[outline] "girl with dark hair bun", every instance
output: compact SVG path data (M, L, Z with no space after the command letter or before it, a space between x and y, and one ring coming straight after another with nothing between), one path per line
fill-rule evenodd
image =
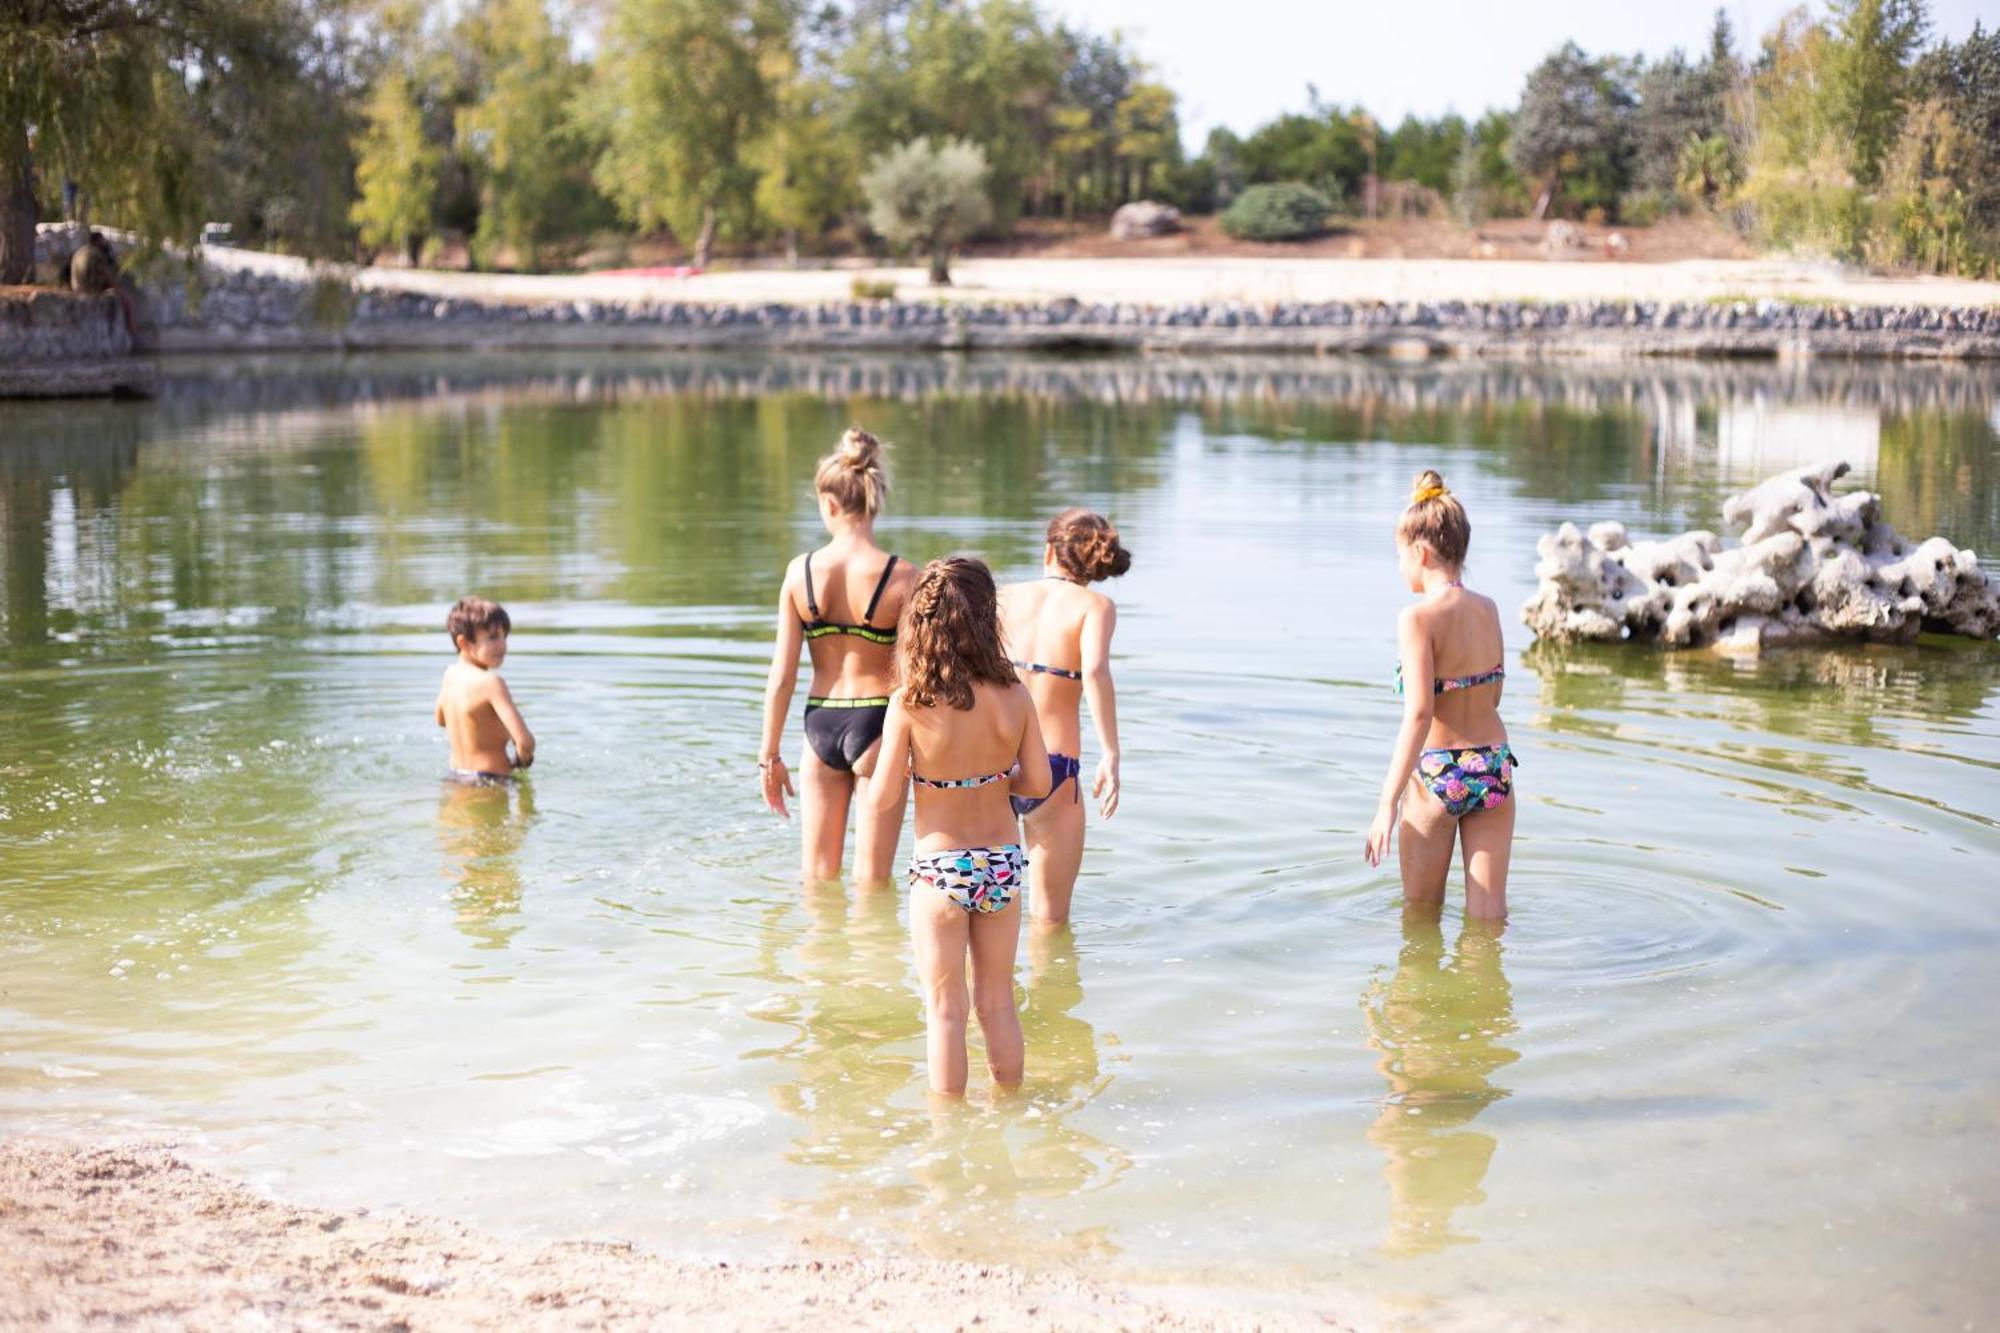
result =
M848 816L875 770L892 675L897 619L916 577L911 567L876 544L873 525L888 491L880 441L866 431L851 428L817 466L815 484L820 518L830 537L829 543L792 561L781 585L772 665L767 683L759 765L762 795L771 810L788 817L785 797L802 793L802 871L807 882L822 883L839 879ZM902 821L904 793L899 785L892 802L859 801L854 875L860 883L887 882ZM797 790L779 748L793 695L802 645L811 659L812 679L803 719L806 743Z
M1437 472L1420 473L1396 529L1399 570L1410 590L1422 598L1399 615L1397 689L1405 695L1404 716L1364 851L1370 865L1379 864L1399 831L1399 861L1406 905L1435 910L1442 904L1455 843L1463 848L1468 918L1503 919L1517 805L1512 799L1516 762L1497 708L1505 679L1505 643L1494 601L1466 589L1461 578L1471 536L1468 514Z
M1048 797L1016 799L1034 868L1030 909L1037 924L1066 923L1084 846L1085 815L1081 800L1081 705L1087 698L1100 749L1091 790L1105 819L1117 812L1120 793L1120 753L1109 651L1116 620L1116 603L1090 585L1128 572L1132 558L1109 519L1086 509L1072 507L1049 522L1041 579L1007 586L1000 595L1002 626L1013 664L1035 700L1039 722L1050 749L1053 791Z
M1000 639L994 582L986 566L975 559L951 558L926 565L899 623L895 688L889 707L874 790L878 815L900 814L904 779L915 785L915 850L910 863L910 922L926 1001L929 1084L936 1093L959 1096L967 1083L967 1013L978 1014L992 1079L999 1086L1018 1084L1023 1076L1023 1038L1013 987L1020 922L1019 898L1028 864L1009 798L1046 796L1051 771L1032 702L1007 659ZM967 990L967 955L971 957L971 995Z

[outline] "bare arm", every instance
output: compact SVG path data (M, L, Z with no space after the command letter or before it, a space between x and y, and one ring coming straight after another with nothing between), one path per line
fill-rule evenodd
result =
M1106 818L1112 817L1119 805L1121 752L1118 737L1115 691L1110 667L1110 644L1116 621L1116 605L1105 599L1099 608L1087 613L1082 629L1081 656L1084 677L1083 688L1101 751L1091 792L1100 800L1100 814Z
M441 687L434 704L434 715L436 723L440 728L447 725L444 706L444 692Z
M515 767L525 769L532 766L535 757L536 741L511 697L511 693L503 678L489 674L492 707L513 741L515 749Z
M768 807L782 816L789 818L785 797L797 795L780 753L783 730L795 691L799 658L804 639L802 626L791 600L791 573L789 569L780 589L772 661L767 678L759 762L762 791Z
M1429 639L1413 607L1400 614L1398 628L1399 652L1404 688L1404 712L1364 852L1371 865L1378 864L1388 851L1400 799L1428 733L1434 712L1434 661Z
M1034 704L1025 687L1017 684L1013 688L1023 695L1024 721L1017 756L1017 767L1009 788L1011 794L1024 797L1045 797L1050 794L1053 784L1051 765Z
M891 696L873 777L865 785L872 809L880 815L899 810L907 788L910 765L910 721L899 690Z

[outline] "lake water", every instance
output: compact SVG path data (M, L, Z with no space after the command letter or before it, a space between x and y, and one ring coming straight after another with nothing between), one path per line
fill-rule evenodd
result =
M2000 1245L2000 647L1956 641L1725 659L1533 646L1511 613L1531 592L1534 537L1565 519L1621 518L1644 534L1718 525L1723 496L1780 466L1847 456L1901 529L2000 552L2000 371L1920 366L1402 366L1353 362L672 357L604 354L173 362L154 402L0 406L0 1132L175 1135L202 1161L298 1199L449 1213L511 1236L622 1235L676 1254L752 1258L840 1248L1072 1266L1113 1278L1239 1286L1414 1325L1551 1313L1583 1325L1967 1328L1992 1317ZM885 544L912 559L976 551L1006 578L1035 572L1045 518L1073 501L1113 514L1137 560L1114 590L1126 791L1120 816L1092 829L1073 932L1024 940L1020 972L1030 1077L1019 1099L930 1108L900 895L799 890L795 831L760 809L753 758L776 582L786 558L816 540L811 463L853 421L893 442ZM1474 516L1471 584L1499 598L1511 624L1505 715L1523 761L1511 923L1500 936L1461 928L1456 884L1441 929L1403 924L1393 869L1369 870L1359 852L1393 729L1394 518L1419 467L1439 466ZM430 716L449 602L473 589L506 603L517 627L506 673L543 748L518 794L440 789L446 747Z

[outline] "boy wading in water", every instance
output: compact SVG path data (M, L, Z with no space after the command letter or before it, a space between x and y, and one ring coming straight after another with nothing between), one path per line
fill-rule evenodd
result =
M494 602L467 596L453 606L445 624L459 658L445 671L435 707L436 722L447 730L451 750L449 780L478 785L513 781L513 770L532 766L536 742L497 671L506 658L511 623L507 612ZM510 738L515 750L510 757L507 747Z

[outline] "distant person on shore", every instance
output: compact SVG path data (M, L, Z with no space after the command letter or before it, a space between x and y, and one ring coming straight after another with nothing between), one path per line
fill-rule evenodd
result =
M1423 598L1399 614L1397 688L1404 697L1404 715L1364 851L1373 866L1387 853L1400 816L1400 868L1407 905L1434 908L1442 904L1455 841L1462 846L1468 917L1497 920L1506 918L1506 887L1517 808L1511 799L1516 761L1497 710L1504 681L1505 646L1496 604L1464 587L1461 576L1471 534L1467 512L1434 470L1420 474L1396 528L1399 569L1410 590Z
M1103 516L1079 507L1059 513L1048 525L1041 579L1007 586L999 595L1003 635L1013 663L1033 698L1052 766L1052 792L1046 797L1015 797L1033 867L1030 915L1038 925L1066 923L1084 846L1085 815L1081 800L1081 703L1088 700L1100 750L1091 791L1104 819L1119 808L1121 760L1109 649L1116 622L1116 603L1088 585L1126 573L1132 561L1114 526Z
M975 559L953 558L930 562L918 580L900 624L895 683L877 767L877 814L900 813L905 778L915 786L915 850L910 863L910 922L926 1004L929 1081L933 1093L960 1096L967 1085L967 955L971 960L970 1011L978 1016L992 1080L1006 1088L1023 1079L1023 1037L1013 984L1021 914L1018 899L1029 867L1009 798L1046 796L1050 789L1050 764L1029 692L1016 678L1000 638L996 589L988 567Z
M527 769L534 763L536 743L498 672L506 657L511 626L509 615L501 606L478 597L464 597L452 607L445 624L459 658L446 669L434 710L437 724L446 729L450 744L449 780L474 785L513 782L515 769ZM511 757L507 749L510 739L514 748Z
M874 774L888 703L899 615L916 577L913 568L877 546L873 528L888 491L880 441L864 430L848 429L836 450L819 460L815 481L820 517L831 539L826 545L791 561L781 586L773 657L766 688L760 762L762 795L773 812L789 817L785 797L798 795L779 748L795 687L801 643L810 654L812 678L804 715L806 747L801 766L803 876L811 884L838 880L850 809L857 810L855 877L862 884L887 883L902 823L907 791L901 778L881 802L857 798Z
M130 296L121 283L115 253L108 239L101 232L92 230L84 243L70 257L69 276L72 289L81 294L92 295L109 292L117 297L128 334L136 335L137 331Z

